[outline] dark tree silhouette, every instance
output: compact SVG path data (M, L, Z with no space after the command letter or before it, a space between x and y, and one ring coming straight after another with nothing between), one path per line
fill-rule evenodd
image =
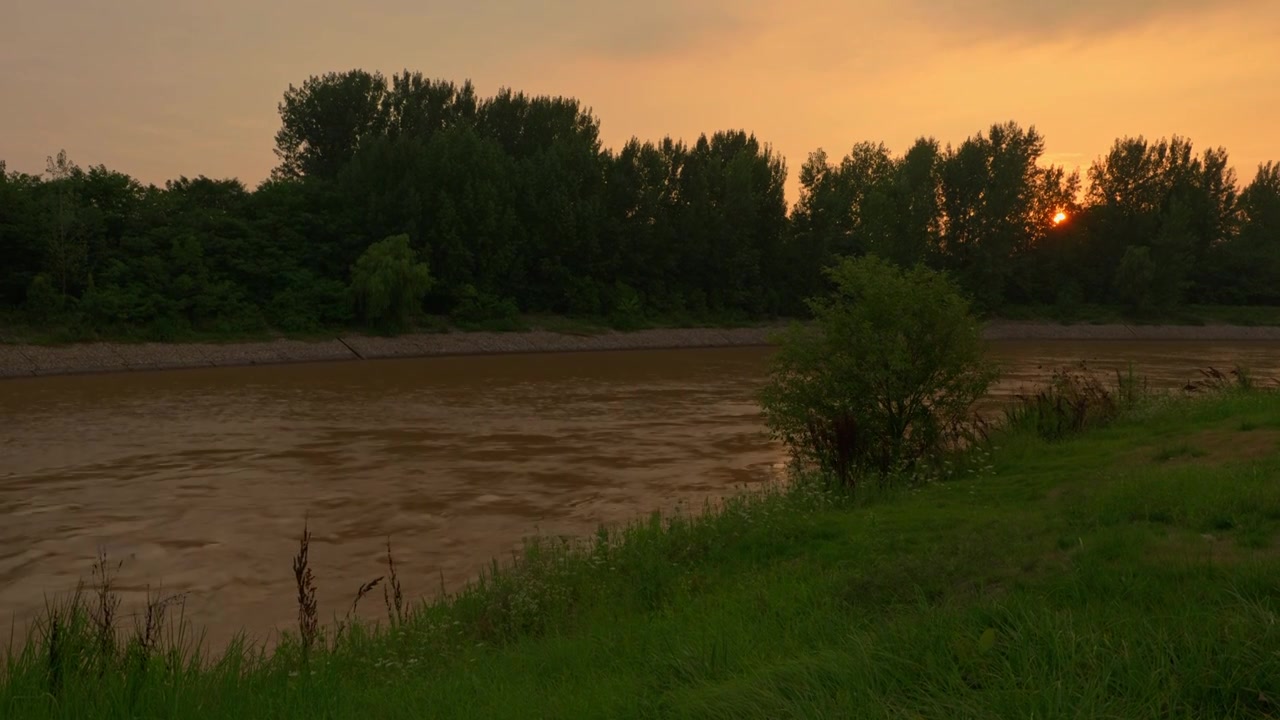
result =
M1269 163L1241 190L1223 148L1195 152L1188 139L1121 138L1089 168L1087 190L1076 175L1043 163L1045 140L1035 128L1000 122L952 147L922 137L898 156L880 142L858 142L838 161L818 149L799 167L800 196L789 210L783 194L787 165L765 142L740 129L604 148L598 118L575 98L528 95L508 88L481 98L469 82L458 84L407 70L391 76L356 70L311 77L283 93L273 177L252 190L235 180L179 178L156 188L100 166L81 169L60 153L40 177L0 170L0 320L86 338L128 336L176 339L207 333L234 335L270 330L313 331L362 324L406 325L422 312L448 316L466 326L514 327L520 313L558 313L634 327L643 323L727 322L807 313L804 299L828 291L827 269L848 257L874 255L906 269L920 264L947 272L983 311L998 312L1012 303L1072 307L1086 302L1119 304L1136 312L1170 311L1181 303L1280 304L1280 165ZM351 275L362 257L430 268L430 278L371 311L373 274Z

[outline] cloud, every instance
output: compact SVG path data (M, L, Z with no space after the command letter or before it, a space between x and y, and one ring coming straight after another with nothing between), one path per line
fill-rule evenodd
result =
M366 4L360 12L396 17L405 22L419 22L432 29L432 35L465 32L469 40L495 50L548 50L610 58L628 59L664 56L702 47L706 42L731 37L749 25L759 10L770 5L769 0L704 0L693 4L680 0L650 0L647 4L623 0L462 0L444 1L383 0Z
M609 3L594 3L558 17L559 13L552 13L546 18L567 30L566 39L581 50L594 55L632 59L669 55L702 47L707 43L730 38L744 31L751 23L751 3L717 0L713 2L685 3L680 0L662 0L648 3L619 2ZM574 6L580 3L562 2L544 7Z
M1111 35L1115 33L1135 30L1164 20L1177 19L1202 11L1230 6L1261 5L1269 0L1221 0L1211 5L1201 0L1051 0L963 0L956 2L933 0L903 0L920 20L970 35L1049 39Z
M1226 144L1244 170L1279 154L1268 120L1280 113L1280 88L1274 81L1280 55L1272 30L1280 21L1278 0L1223 0L1219 6L1191 0L862 0L594 0L223 0L212 2L60 0L10 3L0 14L0 94L0 154L13 170L41 172L45 156L63 146L82 166L102 162L156 183L179 174L262 178L275 161L271 149L280 92L314 74L357 67L391 73L405 68L456 81L471 79L483 95L502 87L576 97L599 113L608 144L671 134L689 139L704 131L745 127L788 156L793 171L816 146L841 155L858 139L883 140L900 153L920 134L955 143L997 121L1012 118L1045 132L1051 152L1080 152L1085 157L1055 156L1052 161L1070 166L1096 158L1120 134L1188 134L1200 143Z

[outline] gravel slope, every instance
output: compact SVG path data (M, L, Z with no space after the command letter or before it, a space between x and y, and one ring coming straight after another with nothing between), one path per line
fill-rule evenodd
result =
M575 335L538 331L518 333L459 333L406 335L392 338L356 336L316 342L289 340L227 344L93 343L62 346L0 345L0 378L64 374L325 361L477 354L751 346L767 345L776 328L695 329L660 329L592 335ZM1065 325L1030 321L996 321L987 325L983 333L990 340L1125 340L1280 341L1280 327L1248 327L1223 325L1181 326Z

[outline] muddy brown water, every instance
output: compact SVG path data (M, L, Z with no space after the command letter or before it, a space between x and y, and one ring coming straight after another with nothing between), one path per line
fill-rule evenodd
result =
M0 382L0 618L29 622L46 601L87 578L97 549L124 563L119 576L126 609L137 609L148 584L187 594L186 614L218 646L240 629L265 640L295 619L290 562L305 515L316 537L311 552L323 618L344 611L359 584L383 573L384 538L392 537L405 590L413 598L460 586L496 557L508 557L530 533L580 535L654 511L693 505L769 479L784 462L784 452L766 437L753 396L764 376L769 348L740 348L435 358L34 378ZM1197 367L1247 364L1262 376L1280 375L1280 343L1010 341L992 344L1005 373L990 399L994 404L1042 381L1055 369L1084 359L1095 367L1120 368L1131 362L1156 385L1178 386L1197 376ZM366 607L377 610L380 593Z

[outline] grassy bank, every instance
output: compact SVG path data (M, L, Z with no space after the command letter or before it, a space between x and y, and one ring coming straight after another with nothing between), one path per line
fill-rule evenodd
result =
M394 590L386 596L389 629L322 634L305 653L296 632L270 654L235 645L223 656L200 658L180 636L147 634L145 618L127 647L99 633L102 601L89 589L77 611L64 606L16 642L0 680L0 717L366 717L370 718L885 717L1266 717L1280 714L1280 487L1280 394L1230 389L1194 399L1144 400L1112 424L1049 442L1044 422L997 434L990 453L979 452L950 480L854 498L807 482L735 498L713 513L651 520L577 544L550 540L532 545L517 565L498 569L466 593L399 617ZM384 602L381 589L395 587L385 566L369 572L384 577L361 602ZM319 617L341 614L346 608L318 608Z

